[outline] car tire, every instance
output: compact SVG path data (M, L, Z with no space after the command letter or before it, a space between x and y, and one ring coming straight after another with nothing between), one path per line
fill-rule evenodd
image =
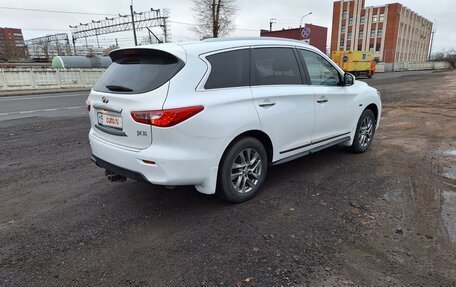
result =
M265 148L261 142L254 138L250 137L246 137L239 140L229 147L222 159L220 164L219 171L217 194L220 198L233 203L240 203L248 200L255 196L263 184L267 175L268 159Z
M362 114L357 124L356 131L353 143L350 147L350 151L354 153L363 153L368 149L372 142L374 137L376 125L376 121L374 113L370 109L366 109Z

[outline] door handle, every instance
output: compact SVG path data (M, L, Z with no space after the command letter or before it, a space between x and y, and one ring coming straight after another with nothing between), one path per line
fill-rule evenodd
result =
M271 107L275 105L277 103L269 102L265 102L267 103L262 103L258 105L261 107Z
M324 103L328 102L328 99L326 97L322 97L318 99L317 102L318 103Z

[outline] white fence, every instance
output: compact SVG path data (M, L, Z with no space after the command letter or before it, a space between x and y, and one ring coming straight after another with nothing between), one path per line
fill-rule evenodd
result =
M37 89L77 88L91 88L101 75L104 70L102 69L0 69L0 91L26 90Z
M0 91L28 90L45 89L72 88L91 88L102 74L105 69L22 69L0 69ZM376 68L377 72L404 71L420 70L443 69L449 68L449 64L445 62L403 63L398 63L391 64L378 63Z
M397 62L393 64L388 62L388 64L381 62L376 65L376 72L389 72L396 71L394 72L403 71L410 71L431 70L446 69L450 67L449 63L442 61L434 61L432 62L419 62L421 63L413 62Z
M405 62L395 63L394 66L394 71L410 71L427 70L442 69L446 69L450 67L449 63L445 62L441 62L433 61L435 62L409 63Z

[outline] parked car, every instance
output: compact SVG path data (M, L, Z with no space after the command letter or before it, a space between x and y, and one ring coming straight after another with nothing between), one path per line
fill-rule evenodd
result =
M113 62L93 88L87 101L91 124L89 136L93 161L100 167L104 168L109 178L114 181L130 178L144 180L153 184L169 186L194 185L199 192L217 195L231 202L243 202L253 197L264 183L269 167L295 159L337 144L345 145L357 154L369 149L380 121L381 109L380 95L375 89L345 73L323 53L309 45L293 40L270 38L227 38L188 43L161 44L116 50L110 53Z

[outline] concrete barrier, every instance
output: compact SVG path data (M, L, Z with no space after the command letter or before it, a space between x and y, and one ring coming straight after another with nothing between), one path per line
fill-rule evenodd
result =
M376 73L381 73L385 72L385 63L381 62L382 63L377 63L376 66Z
M104 69L53 69L49 68L31 69L0 69L0 91L31 90L40 90L66 88L91 88L95 83L104 71ZM407 71L427 70L438 69L445 69L450 67L447 62L435 62L411 63L396 63L392 64L378 63L376 67L376 72Z
M23 69L0 69L0 91L28 90L68 88L91 88L95 83L104 71L104 69Z
M450 67L449 63L442 61L434 61L432 62L423 62L419 63L415 62L407 62L395 63L394 66L394 71L410 71L429 70L442 69L446 69Z
M380 73L385 72L412 71L429 70L433 70L446 69L450 67L449 63L442 61L436 61L432 62L423 62L419 63L411 62L398 62L393 64L391 63L385 63L381 62L376 64L376 72Z

